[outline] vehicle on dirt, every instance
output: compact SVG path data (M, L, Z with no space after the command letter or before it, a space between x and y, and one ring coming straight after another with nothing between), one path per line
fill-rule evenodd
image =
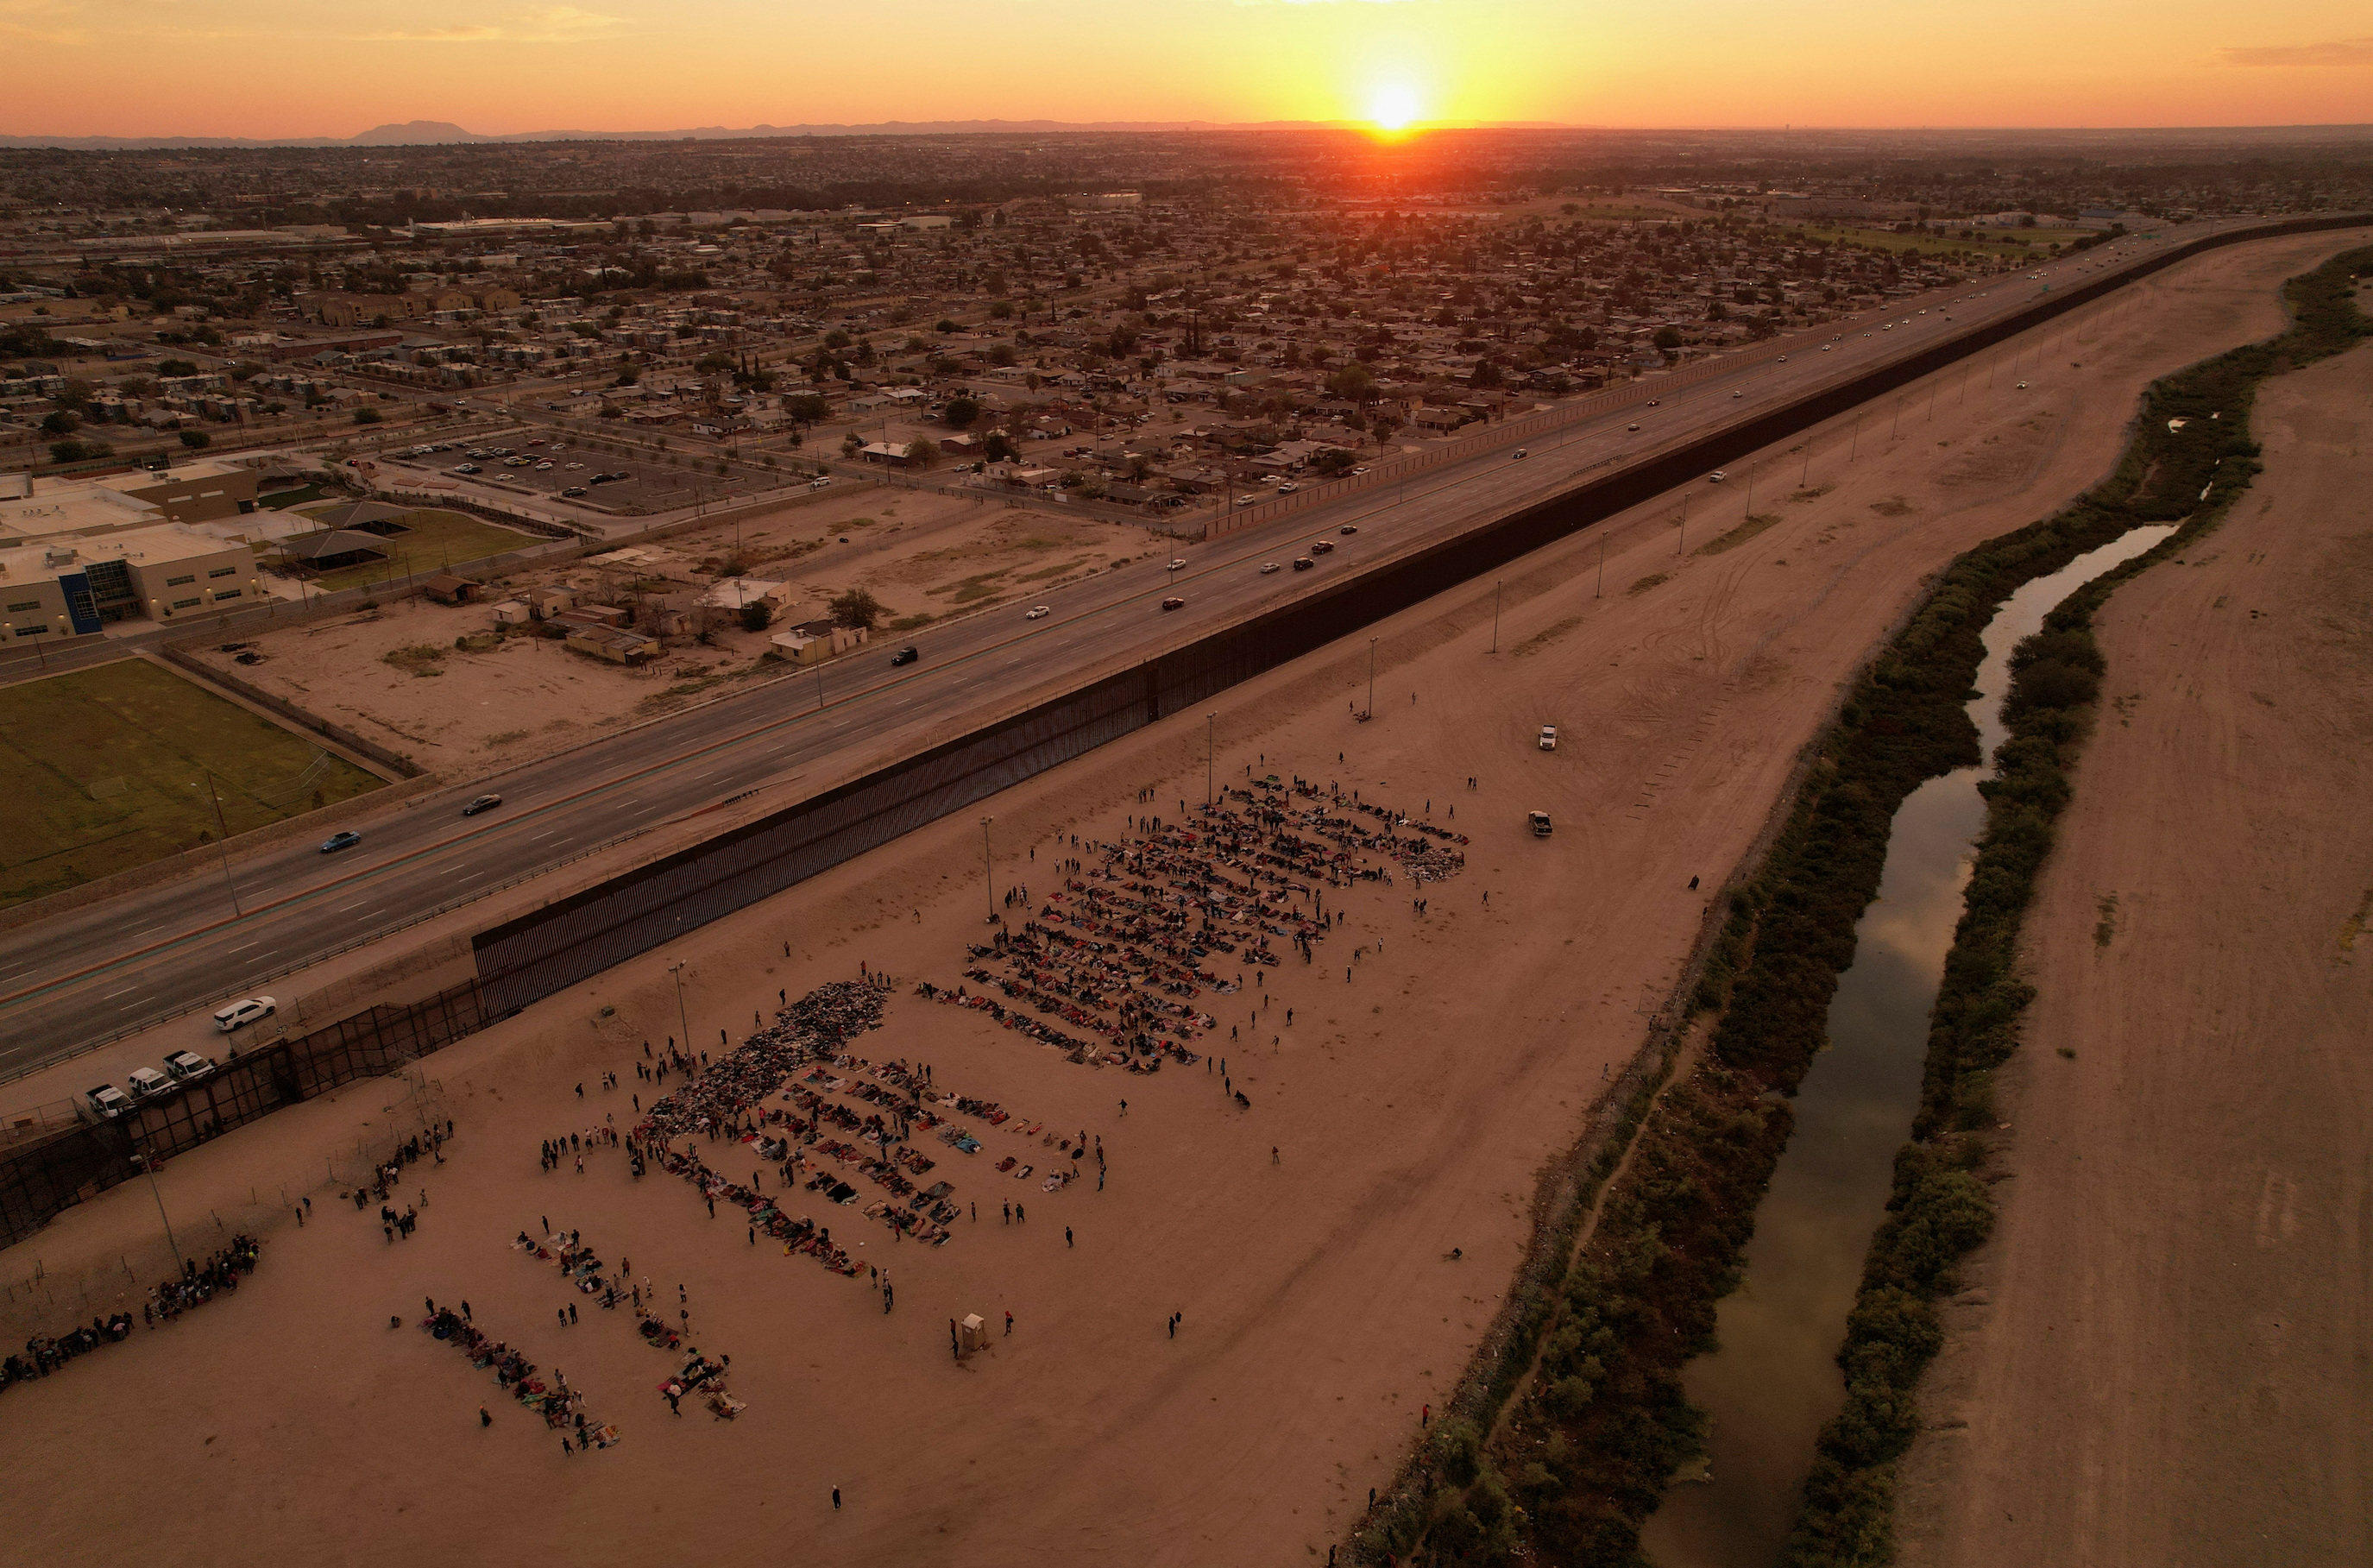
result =
M1552 826L1549 813L1542 811L1533 811L1528 813L1528 823L1532 836L1536 837L1547 837L1551 836Z
M1537 738L1537 748L1543 752L1553 752L1557 749L1558 740L1558 729L1552 725L1544 725L1540 727Z
M274 1014L276 1011L276 1000L269 996L257 996L230 1003L216 1011L211 1017L217 1032L229 1033L246 1024Z

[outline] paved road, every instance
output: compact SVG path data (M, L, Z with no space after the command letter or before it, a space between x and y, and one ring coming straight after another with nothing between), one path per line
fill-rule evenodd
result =
M1504 447L1179 552L1181 569L1144 561L1047 595L1054 614L1033 623L1010 607L920 634L921 662L892 669L886 647L843 661L817 675L804 673L500 777L501 808L464 820L458 809L479 786L456 790L362 825L363 843L333 856L298 844L237 863L238 915L221 875L196 875L0 935L0 1076L25 1071L140 1024L266 989L267 977L444 905L549 869L602 844L759 788L791 804L844 748L897 728L972 715L1049 677L1148 654L1269 606L1384 557L1464 530L1479 519L1678 444L2030 302L2048 283L2063 287L2157 248L2136 240L2055 267L1988 283L1983 291L1901 301L1883 316L1842 325L1835 349L1792 354L1790 364L1748 365L1659 398L1659 407L1620 409L1532 444L1520 462ZM1341 544L1314 572L1261 572L1323 533ZM1187 604L1165 614L1159 601L1175 592Z

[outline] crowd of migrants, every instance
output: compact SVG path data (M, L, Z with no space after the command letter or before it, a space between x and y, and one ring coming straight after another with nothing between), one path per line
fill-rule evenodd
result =
M648 1278L637 1283L632 1279L630 1260L622 1255L615 1276L604 1274L607 1267L593 1249L583 1245L580 1231L571 1230L537 1241L523 1231L511 1242L514 1248L556 1267L567 1282L602 1309L614 1311L624 1305L632 1307L637 1335L651 1348L687 1356L680 1370L657 1385L674 1414L681 1415L680 1398L696 1392L715 1418L729 1421L748 1406L732 1397L723 1379L730 1355L709 1360L696 1347L684 1350L691 1330L687 1293L680 1283L678 1322L672 1325L665 1318L658 1293ZM567 1328L579 1323L578 1306L572 1304L556 1310L559 1326Z
M583 1411L583 1394L571 1388L556 1368L548 1383L524 1355L474 1328L466 1302L460 1310L427 1302L428 1315L418 1323L422 1330L462 1352L475 1367L494 1370L499 1387L511 1394L521 1408L540 1417L548 1428L560 1430L565 1453L608 1447L621 1441L615 1425L590 1419ZM481 1425L492 1425L492 1416L481 1406Z
M235 1293L241 1277L253 1271L261 1254L257 1240L242 1234L234 1235L229 1245L202 1261L183 1259L181 1272L152 1287L143 1306L142 1322L151 1329L177 1319L182 1313L206 1304L218 1293ZM131 1314L120 1310L103 1319L95 1316L88 1327L78 1327L63 1335L29 1337L22 1354L11 1354L0 1363L0 1387L50 1375L69 1361L106 1345L122 1342L134 1332Z
M1279 964L1278 942L1288 943L1308 963L1333 923L1320 889L1393 878L1387 860L1418 883L1444 880L1465 868L1465 837L1298 778L1288 786L1272 776L1199 809L1185 825L1133 816L1130 836L1116 843L1070 836L1067 848L1083 852L1057 862L1065 883L1017 932L1000 927L990 943L972 945L966 979L1109 1043L1090 1044L971 989L919 984L918 994L988 1012L1002 1024L1063 1048L1071 1059L1155 1071L1165 1056L1186 1065L1200 1059L1188 1045L1219 1025L1197 1000L1241 992L1245 974L1222 977L1215 954L1258 966Z

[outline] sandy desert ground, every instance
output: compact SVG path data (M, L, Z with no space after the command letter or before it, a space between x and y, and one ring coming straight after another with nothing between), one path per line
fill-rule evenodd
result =
M2146 378L2278 326L2274 285L2338 245L2322 240L2215 253L2062 331L2027 395L1952 376L1889 437L1866 421L1851 462L1844 423L1816 436L1800 501L1759 498L1779 520L1716 554L1676 556L1673 497L1512 569L1494 652L1493 586L1468 585L1378 628L1376 720L1362 724L1369 648L1332 648L1215 701L1216 768L1338 781L1471 835L1468 867L1416 914L1406 884L1327 895L1346 920L1308 967L1292 959L1251 994L1214 1001L1241 1106L1198 1070L1140 1076L1083 1067L968 1012L906 995L914 978L955 984L984 926L980 825L968 813L626 965L426 1060L418 1087L380 1080L288 1113L174 1162L158 1194L203 1248L246 1217L311 1192L312 1223L274 1221L259 1273L233 1297L12 1391L0 1441L19 1550L193 1562L239 1549L363 1563L503 1558L559 1544L576 1560L1210 1563L1324 1562L1472 1353L1526 1235L1534 1172L1566 1141L1685 959L1709 901L1750 844L1843 680L1954 552L2048 511L2104 471ZM700 1042L864 963L899 977L899 994L863 1054L933 1062L940 1082L1102 1141L1112 1165L1104 1191L945 1171L982 1216L931 1250L848 1223L896 1277L894 1312L863 1284L749 1242L672 1177L631 1181L614 1150L541 1174L538 1140L632 1117L642 1042L683 1033ZM989 802L998 884L1046 893L1058 835L1105 837L1202 795L1207 720L1186 714ZM731 1355L740 1419L672 1418L654 1386L672 1367L610 1312L559 1328L560 1276L506 1245L549 1220L685 1302L700 1347ZM131 1302L158 1256L156 1203L144 1182L79 1208L0 1260L12 1336ZM582 1388L625 1445L567 1457L455 1352L407 1326L425 1298L470 1300L476 1322ZM372 1246L376 1219L334 1202L335 1160L382 1147L425 1112L456 1123L447 1164L404 1177L428 1195L416 1237ZM1014 1313L1014 1332L959 1368L948 1356L948 1318ZM171 1528L120 1504L129 1477L173 1497ZM1689 544L1734 525L1697 502ZM1556 814L1552 841L1525 834L1529 808ZM1564 730L1554 755L1533 747L1541 722ZM998 1218L1009 1196L1029 1201L1026 1224Z
M609 729L680 708L728 682L769 673L767 634L722 629L709 647L688 641L654 663L630 672L537 638L515 637L482 652L454 649L454 638L492 627L485 604L450 606L406 597L368 611L243 638L231 646L261 653L265 662L243 666L217 649L200 649L201 660L408 755L447 778L471 777L586 741ZM637 547L714 575L739 550L753 578L790 582L793 603L815 605L851 587L868 587L887 608L890 621L920 614L937 619L1042 592L1153 549L1142 529L976 500L870 486L846 486L824 501L801 504L742 524L680 533ZM594 567L575 563L512 574L508 592L536 582L593 591L602 575ZM391 664L389 653L420 647L440 650L437 659Z
M1931 1426L1904 1462L1903 1562L1913 1564L2344 1564L2373 1561L2373 1383L2367 1376L2373 1073L2363 1050L2373 1011L2373 835L2363 777L2373 720L2373 350L2362 349L2269 384L2256 416L2268 470L2226 525L2186 556L2118 590L2101 618L2106 700L2028 927L2035 1003L2022 1051L2001 1077L2005 1148L1999 1230L1974 1259L1923 1404Z

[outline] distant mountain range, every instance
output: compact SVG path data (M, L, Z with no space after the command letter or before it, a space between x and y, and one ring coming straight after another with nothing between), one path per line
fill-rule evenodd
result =
M758 125L742 129L712 126L664 131L555 130L485 135L448 122L418 120L383 124L348 137L253 138L193 136L143 137L0 135L0 147L97 150L193 147L196 148L386 146L490 144L577 140L644 141L819 136L1161 133L1184 131L1304 130L1352 128L1353 122L1281 121L1234 123L1192 121L1070 123L1050 120L894 122L863 124ZM1561 129L1556 123L1495 123L1459 128Z

